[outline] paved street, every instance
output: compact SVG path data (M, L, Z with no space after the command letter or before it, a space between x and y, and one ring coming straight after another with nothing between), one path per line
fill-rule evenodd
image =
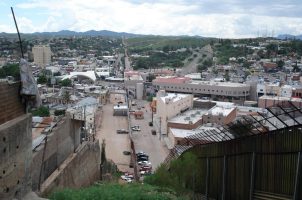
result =
M139 107L146 107L140 109L145 112L144 113L144 119L138 119L136 120L131 114L131 124L132 126L136 125L140 125L141 131L136 131L132 132L133 136L134 145L135 145L136 152L141 151L143 151L149 155L150 162L152 163L153 170L155 170L165 159L169 152L163 141L160 141L158 135L151 135L151 130L155 127L151 127L147 124L151 121L151 112L149 104L149 102L145 101L140 101L136 100L138 106L134 106L130 109L135 110Z
M116 131L118 129L128 129L128 124L126 116L113 116L113 104L111 103L103 106L101 124L97 131L96 137L102 144L102 139L105 139L106 145L106 155L107 159L113 160L115 164L117 164L119 170L124 172L128 171L129 172L133 172L133 168L129 168L130 159L130 155L124 155L122 151L130 151L129 134L117 134ZM111 98L112 101L116 98Z

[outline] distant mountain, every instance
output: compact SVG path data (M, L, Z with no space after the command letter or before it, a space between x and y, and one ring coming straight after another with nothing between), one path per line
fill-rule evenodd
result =
M281 40L288 39L297 39L302 40L302 35L298 35L284 34L280 34L282 35L278 35L277 38L278 39L283 39Z
M27 33L21 34L24 36L31 36L50 37L56 37L60 36L64 37L81 36L95 36L114 37L129 37L127 38L135 37L139 37L144 35L122 32L117 32L106 30L102 30L98 31L94 30L90 30L85 32L80 32L65 30L61 30L63 31L53 32L43 32ZM0 33L0 36L16 36L16 34L12 33Z
M117 37L135 37L142 36L142 35L130 33L122 32L117 32L106 30L102 30L98 31L94 30L90 30L85 32L80 32L65 30L61 30L63 31L53 32L38 32L32 33L33 35L50 36L98 36Z

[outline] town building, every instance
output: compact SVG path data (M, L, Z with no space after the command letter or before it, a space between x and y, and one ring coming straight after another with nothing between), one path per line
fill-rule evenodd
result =
M162 89L168 92L187 93L194 95L203 95L208 96L212 98L225 98L237 100L245 100L249 98L250 92L250 85L246 84L238 83L225 82L205 81L194 81L190 79L192 78L186 77L157 77L152 83L158 90Z
M46 45L35 45L32 49L33 54L34 58L34 63L37 65L41 67L45 67L45 66L50 64L51 62L51 51L50 46Z
M190 109L193 105L193 96L189 94L184 94L166 93L166 92L162 90L157 93L157 97L156 110L157 112L155 116L155 121L157 125L159 131L159 136L165 135L166 136L168 132L168 120L174 117L178 114Z

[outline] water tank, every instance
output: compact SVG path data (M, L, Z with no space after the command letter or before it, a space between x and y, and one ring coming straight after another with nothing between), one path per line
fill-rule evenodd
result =
M137 83L136 86L136 97L138 100L142 100L143 97L144 87L143 83Z

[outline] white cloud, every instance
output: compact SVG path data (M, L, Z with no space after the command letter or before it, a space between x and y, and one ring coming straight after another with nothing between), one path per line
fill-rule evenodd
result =
M35 23L35 19L30 19L23 17L19 19L22 32L49 31L58 31L64 29L79 31L96 30L101 30L105 29L122 32L122 31L146 34L173 35L197 35L215 37L246 37L257 36L257 31L261 34L266 31L270 32L274 30L275 34L282 33L301 34L302 30L301 26L302 22L302 18L293 16L270 15L270 10L265 11L266 7L276 11L284 8L293 9L293 4L284 5L279 0L275 6L264 2L262 7L253 1L248 0L245 4L237 0L221 0L214 3L208 0L202 1L186 1L182 0L172 1L165 0L157 1L138 1L134 0L130 1L120 0L70 0L66 1L54 0L33 0L27 3L17 4L18 11L29 10L33 12L39 12L48 13L48 19L42 24ZM5 25L0 25L0 31L12 30ZM18 14L22 17L22 12ZM287 13L285 9L283 13Z

